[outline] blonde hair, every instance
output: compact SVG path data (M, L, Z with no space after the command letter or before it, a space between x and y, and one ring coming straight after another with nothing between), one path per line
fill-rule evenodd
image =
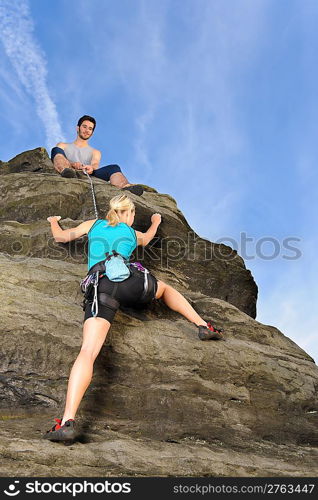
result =
M106 216L106 218L110 226L116 226L120 221L119 217L122 212L128 211L132 212L136 209L132 200L127 196L123 194L122 195L118 195L114 197L110 200L110 208Z

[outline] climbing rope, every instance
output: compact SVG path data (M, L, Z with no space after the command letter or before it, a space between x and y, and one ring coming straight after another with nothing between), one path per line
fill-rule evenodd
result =
M91 189L93 201L95 214L95 218L98 219L98 212L97 207L95 194L94 189L93 183L91 177L86 171L87 170L83 170L83 171L87 176L89 180L91 185Z

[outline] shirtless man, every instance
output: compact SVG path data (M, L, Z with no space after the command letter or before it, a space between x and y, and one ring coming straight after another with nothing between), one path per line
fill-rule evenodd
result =
M77 129L77 137L74 142L70 143L59 142L52 150L51 157L55 170L64 177L71 178L81 177L82 170L84 170L91 175L109 182L114 186L131 192L139 196L144 192L140 185L134 185L130 184L118 165L109 165L99 168L99 164L101 159L101 152L91 147L88 142L92 135L96 126L96 121L92 116L84 115L78 120Z

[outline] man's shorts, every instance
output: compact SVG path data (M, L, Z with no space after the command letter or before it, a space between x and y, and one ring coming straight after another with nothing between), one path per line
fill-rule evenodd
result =
M110 280L104 275L100 280L98 286L98 293L106 293L118 301L121 307L135 307L143 304L147 304L154 300L157 292L158 284L157 280L153 275L149 273L148 277L151 283L149 287L150 291L145 299L142 299L144 288L144 274L140 272L132 274L128 279L116 283ZM117 311L114 309L99 303L98 306L98 312L96 317L100 317L112 323L112 322ZM91 312L92 301L90 300L86 303L84 321L93 316Z
M109 181L111 176L115 173L121 172L121 168L117 165L115 164L111 164L113 165L109 165L102 167L101 167L93 171L91 175L108 182ZM54 157L58 154L62 154L67 160L67 157L64 150L63 149L58 147L53 147L51 153L51 160L53 163Z

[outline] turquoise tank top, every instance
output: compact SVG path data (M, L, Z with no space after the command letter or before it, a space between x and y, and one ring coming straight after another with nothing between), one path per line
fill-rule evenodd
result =
M120 223L115 226L109 226L107 220L103 219L98 219L93 225L88 233L88 268L89 270L92 266L106 258L106 252L111 253L113 249L120 254L126 259L129 259L132 253L137 246L137 240L135 231L131 227L124 223Z

